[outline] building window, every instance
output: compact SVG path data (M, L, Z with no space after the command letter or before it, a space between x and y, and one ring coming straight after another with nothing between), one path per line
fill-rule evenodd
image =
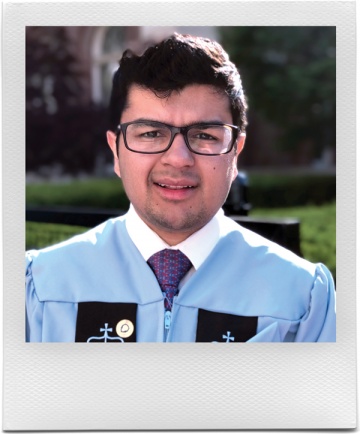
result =
M92 48L92 98L95 103L108 106L111 90L113 74L117 69L119 65L119 61L125 48L125 42L126 38L125 33L125 27L99 27L95 33Z
M117 69L124 50L130 48L136 52L141 51L149 44L160 41L164 38L170 35L175 31L182 33L190 33L196 35L208 37L216 40L217 34L216 27L193 27L159 26L144 26L140 27L134 26L127 26L125 27L99 27L95 30L92 46L92 98L95 103L108 106L111 90L113 74Z

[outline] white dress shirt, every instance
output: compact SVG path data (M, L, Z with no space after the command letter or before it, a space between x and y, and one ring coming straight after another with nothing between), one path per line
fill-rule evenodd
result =
M220 237L220 220L224 215L222 208L218 212L205 226L182 242L174 246L170 246L161 238L140 218L132 204L126 216L126 228L130 237L140 252L146 262L153 254L165 249L170 249L179 250L187 256L191 262L193 266L180 283L180 289L183 285L200 266L205 260L211 252L217 243Z

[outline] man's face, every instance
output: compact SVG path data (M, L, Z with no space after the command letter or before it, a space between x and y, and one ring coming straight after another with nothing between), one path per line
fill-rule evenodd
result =
M171 246L182 241L209 222L223 204L227 196L231 184L237 173L236 160L244 145L245 135L238 137L237 150L233 149L230 153L217 156L196 155L188 149L181 134L177 134L170 149L160 154L146 154L134 153L125 147L122 133L120 137L119 158L116 151L116 135L112 132L108 132L106 137L114 155L114 169L117 175L122 178L124 187L130 201L143 221ZM183 126L204 122L232 123L229 100L226 94L220 94L213 87L205 85L189 85L180 92L173 92L169 98L159 98L150 90L134 85L129 89L128 102L122 114L121 123L144 119L163 122L175 126Z

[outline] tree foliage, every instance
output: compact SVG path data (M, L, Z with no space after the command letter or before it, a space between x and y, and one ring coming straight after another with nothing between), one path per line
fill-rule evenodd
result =
M81 74L78 70L76 60L69 48L71 44L67 37L64 27L31 27L27 29L26 40L26 108L34 114L54 114L70 106L76 106L79 98L83 90L81 86Z
M250 108L267 120L278 126L282 133L279 145L285 149L292 149L301 142L310 141L317 157L326 148L335 146L336 100L336 27L271 27L220 27L222 43L241 73Z
M26 33L26 165L27 171L36 171L45 175L57 168L60 174L64 172L74 174L81 172L92 172L100 158L107 159L105 133L108 124L107 113L104 108L82 103L82 99L84 95L83 82L84 73L77 58L73 53L74 47L67 35L65 27L28 27Z

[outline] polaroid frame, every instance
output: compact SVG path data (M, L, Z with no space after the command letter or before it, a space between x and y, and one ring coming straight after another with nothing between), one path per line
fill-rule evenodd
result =
M3 429L7 431L93 430L278 429L349 429L357 427L356 390L355 240L356 185L355 98L355 4L354 0L205 1L132 1L114 3L100 2L76 3L30 3L6 2L4 6L3 45L3 171L4 327ZM101 347L81 344L25 344L24 339L25 320L24 312L23 274L25 195L25 26L39 25L201 25L255 26L260 25L328 25L337 27L337 293L338 299L337 342L327 344L264 344L222 346L203 344L177 344L167 345L149 344ZM165 407L166 400L172 401L173 409Z

